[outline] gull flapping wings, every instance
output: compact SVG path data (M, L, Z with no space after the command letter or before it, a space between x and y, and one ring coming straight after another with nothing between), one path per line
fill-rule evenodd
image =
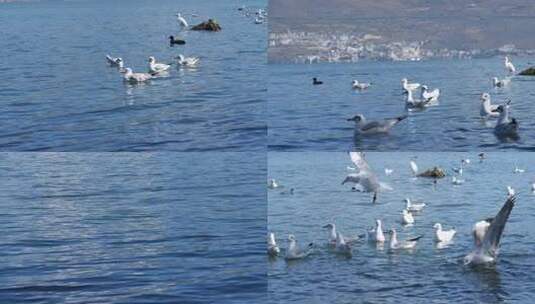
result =
M507 200L501 209L498 213L492 220L484 237L482 244L482 248L486 251L492 256L496 256L499 248L499 244L505 225L514 206L516 200L516 196L510 196Z

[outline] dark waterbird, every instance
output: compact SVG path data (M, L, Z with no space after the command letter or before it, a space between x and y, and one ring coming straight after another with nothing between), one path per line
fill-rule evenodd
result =
M318 80L315 76L313 79L313 85L319 85L323 84L323 82Z
M181 39L176 38L173 36L169 36L170 44L171 46L176 45L182 45L186 44L186 41Z

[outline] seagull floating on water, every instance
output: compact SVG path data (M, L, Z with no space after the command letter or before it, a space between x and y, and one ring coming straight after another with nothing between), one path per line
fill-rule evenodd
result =
M496 77L493 77L492 79L493 85L494 87L498 87L501 88L506 86L509 85L511 79L507 78L500 80Z
M371 83L364 83L360 82L357 80L353 80L352 83L352 87L353 89L362 90L368 89L371 85Z
M481 101L480 116L485 117L483 118L490 117L498 117L500 114L496 112L499 105L492 105L491 102L490 94L484 92L481 96Z
M162 63L157 63L155 59L155 57L151 56L149 58L149 73L153 74L158 74L162 72L167 71L170 67L170 65Z
M353 117L346 120L348 121L352 121L356 123L355 132L357 134L363 135L382 134L387 133L396 125L401 121L409 116L405 115L393 118L389 118L381 120L373 121L367 121L363 114L358 114Z
M125 72L123 78L125 81L133 84L145 82L149 80L153 77L151 74L147 73L133 73L132 69L130 68L125 68Z
M474 226L472 232L474 240L475 249L464 258L465 265L472 264L482 264L495 263L497 260L500 240L505 227L506 223L515 204L516 196L513 196L508 198L496 216L492 218L477 222Z
M375 228L371 228L368 232L368 240L371 242L380 243L384 243L386 239L385 238L382 227L382 223L380 219L376 219L376 224Z
M313 243L310 243L306 249L301 249L298 245L294 235L290 234L288 237L288 248L286 251L285 259L288 260L292 260L301 259L306 257L310 255L312 252Z
M270 179L268 182L268 188L271 189L275 189L279 187L279 185L275 179Z
M350 256L352 255L352 252L351 247L346 241L341 233L337 232L336 235L335 249L337 253L338 253Z
M405 208L402 212L402 221L403 225L409 225L414 223L414 219L413 215L407 210Z
M185 57L184 55L180 54L176 57L176 58L179 65L191 67L197 65L197 63L201 60L197 57Z
M456 233L456 231L454 228L449 230L444 230L442 229L442 225L440 223L436 223L433 227L435 230L435 241L437 242L441 242L446 243L451 241Z
M267 249L268 255L272 256L276 256L279 255L280 251L280 249L277 244L275 239L275 235L273 232L269 232L271 233L268 233L267 245Z
M438 99L440 95L440 89L437 88L432 91L428 91L428 87L426 85L422 85L421 88L421 99L424 100L429 100L432 102L436 102Z
M410 90L406 92L408 93L407 94L405 102L407 108L410 109L423 109L431 105L432 101L431 98L427 99L415 100L412 95L412 91Z
M403 78L401 81L402 83L402 87L404 91L408 93L409 92L414 90L420 87L421 85L418 83L409 83L407 78Z
M118 67L119 69L123 69L124 62L123 61L121 57L111 57L110 55L106 55L106 58L110 66Z
M328 241L329 245L334 246L336 245L337 239L337 234L338 232L334 223L330 223L322 227L328 229ZM353 237L349 237L351 238L344 237L344 241L349 244L351 244L360 240L362 236L355 236Z
M500 114L496 125L494 129L494 134L498 137L502 138L519 139L518 130L519 125L515 118L509 118L509 105L510 101L508 101L507 104L498 106L496 112Z
M423 202L417 202L413 203L409 198L405 198L404 200L406 204L406 210L410 211L411 212L419 212L423 210L423 208L427 205Z
M508 56L505 56L504 64L507 70L510 74L514 74L516 71L516 70L513 64Z
M354 173L348 174L344 180L342 181L342 185L348 182L354 183L356 188L358 186L362 192L373 192L374 194L372 202L375 203L377 199L377 192L384 190L391 190L391 188L386 184L380 182L374 173L369 166L364 157L363 153L359 152L350 152L349 154L352 162L356 167L359 173Z
M389 245L390 249L411 249L415 248L418 242L418 240L422 238L422 236L420 236L402 241L398 241L397 238L397 233L395 229L391 229L390 232L391 237Z
M513 173L517 174L518 173L524 173L525 171L525 170L520 168L517 166L516 165L513 171Z

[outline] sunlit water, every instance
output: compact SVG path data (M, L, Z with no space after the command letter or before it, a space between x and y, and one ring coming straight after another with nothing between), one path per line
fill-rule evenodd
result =
M492 150L532 150L535 146L535 122L531 114L535 112L535 78L526 76L514 76L509 87L501 89L492 88L491 78L495 76L504 78L506 73L501 56L487 59L457 60L436 60L416 62L360 62L356 64L341 64L281 65L277 64L269 65L268 108L268 141L270 149L287 151L298 150L346 151L350 149L376 150L449 151ZM426 84L431 88L440 88L441 94L438 105L421 112L411 112L408 119L397 126L386 136L374 136L354 139L354 124L345 120L360 112L370 120L398 116L406 113L404 97L401 88L401 80L404 76L411 81ZM509 97L512 101L510 114L520 122L520 140L516 142L503 142L494 136L493 130L496 120L482 121L479 115L480 97L483 92L489 92L494 103L502 103ZM362 92L351 90L352 79L373 83L371 88ZM513 59L518 71L533 64L529 58L519 57ZM318 86L312 86L312 77L317 77L325 83Z
M266 277L264 236L266 224L265 155L243 153L207 153L198 154L140 153L6 153L0 154L0 170L3 180L0 190L0 229L3 235L0 241L0 297L2 303L262 303L265 298L267 281Z
M44 1L40 3L23 3L1 4L0 31L3 42L0 52L0 92L2 129L0 133L0 150L79 151L115 151L162 150L185 151L228 150L259 150L265 146L265 70L266 24L255 25L253 16L247 17L237 9L243 5L253 10L268 5L262 0L226 1L142 1L91 1L80 1ZM104 55L109 54L123 58L127 67L133 68L134 72L147 72L148 56L155 56L158 61L170 62L179 54L202 57L198 69L177 69L175 65L168 76L156 79L145 85L125 85L117 70L108 66ZM224 29L220 32L188 32L180 35L176 15L177 10L193 25L211 18L216 19ZM173 35L187 40L185 46L169 47L168 35Z
M268 229L276 233L282 248L286 246L286 236L293 232L302 246L314 241L317 249L306 259L288 263L282 258L267 260L270 303L362 303L366 302L397 303L499 303L531 303L535 276L533 219L535 215L535 197L531 192L530 186L535 177L535 161L529 153L492 153L480 164L475 153L367 153L367 159L382 181L387 183L395 190L378 194L378 204L372 204L372 194L352 192L349 185L341 185L351 163L346 153L270 153L268 159L268 176L278 180L285 188L268 191ZM507 185L514 186L519 197L505 229L498 263L494 267L475 269L463 265L462 258L472 250L471 228L476 221L494 216L505 202ZM424 235L414 252L392 252L388 250L379 250L365 242L354 246L352 258L338 256L326 248L327 231L321 226L334 221L340 232L347 236L364 233L367 228L373 225L376 218L382 219L387 229L396 228L401 239L411 236ZM437 165L445 168L449 176L438 181L436 187L430 179L412 179L409 168L409 161L415 154L421 170ZM401 212L405 205L402 201L405 197L425 201L427 206L411 227L401 227ZM446 228L455 227L458 232L450 246L443 249L435 248L433 225L438 221ZM458 167L461 159L471 157L471 163L464 168L465 184L458 186L451 185L451 167ZM522 174L512 174L515 164L527 171ZM394 169L392 176L384 176L384 167ZM294 195L281 195L291 187L295 188Z

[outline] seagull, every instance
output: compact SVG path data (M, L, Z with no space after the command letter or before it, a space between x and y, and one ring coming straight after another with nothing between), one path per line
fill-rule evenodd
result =
M275 179L270 179L268 182L268 188L271 189L275 189L279 187L279 185Z
M418 174L418 168L417 164L413 161L411 159L410 164L410 165L413 176L417 176Z
M473 233L475 249L464 258L465 265L472 264L482 264L495 263L497 259L499 247L499 243L506 223L515 204L516 196L508 198L501 209L495 217L477 222L473 228Z
M512 186L507 186L507 191L508 197L511 197L515 196L515 192L514 188L510 187Z
M125 81L134 84L144 82L149 80L152 79L152 75L147 73L133 73L131 68L127 68L123 71L125 71L123 78Z
M461 162L461 164L459 168L453 168L453 171L457 173L461 176L463 175L463 164L465 163L463 159Z
M463 159L462 158L461 163L466 164L470 164L471 162L471 160L467 158L468 159Z
M493 85L494 87L498 87L501 88L506 86L509 85L511 79L507 78L500 80L496 77L493 77L492 79Z
M513 171L513 173L524 173L525 171L525 170L520 168L516 166L515 167Z
M188 24L184 17L182 17L181 13L177 13L177 20L182 29L187 28L188 26Z
M359 152L350 152L349 154L352 162L356 167L359 173L354 173L348 174L344 180L343 179L342 185L348 182L354 183L355 185L360 187L363 192L373 192L374 194L372 202L375 203L377 199L377 192L384 190L392 190L389 186L385 184L380 182L374 173L369 166L364 157L363 153Z
M433 227L435 230L435 241L438 242L442 242L446 243L451 241L456 233L456 231L454 228L449 230L442 230L442 226L440 223L436 223Z
M423 202L412 203L410 199L409 198L405 198L404 200L406 204L406 210L410 211L411 212L418 212L422 211L426 204Z
M513 64L508 56L505 56L504 64L507 70L510 74L514 74L516 71L516 70Z
M312 249L313 245L311 242L306 249L301 249L297 244L297 242L294 235L290 234L288 237L288 243L289 243L288 247L286 251L285 259L288 260L292 260L301 259L306 257L312 253Z
M337 239L337 232L336 227L334 223L330 223L322 227L328 229L328 241L329 245L336 245ZM351 244L355 242L360 240L362 236L354 236L356 237L346 238L344 236L344 241L349 244Z
M431 98L427 99L415 100L412 95L412 91L408 90L405 102L407 108L409 109L413 109L417 108L418 109L422 109L427 107L430 106L432 101Z
M492 105L491 103L491 99L489 93L483 93L481 96L481 101L480 116L483 117L497 117L500 115L496 111L498 107L498 105Z
M386 168L384 169L385 175L390 176L393 172L393 170L388 168Z
M402 212L402 221L403 225L407 225L415 223L414 222L414 218L412 214L406 209L405 208Z
M111 57L110 55L106 55L106 58L110 66L118 67L119 69L123 69L124 62L123 61L121 57Z
M157 74L163 72L169 69L170 67L170 65L162 63L157 63L155 59L155 57L151 56L149 58L149 73L154 74L152 75Z
M409 83L407 79L408 78L404 78L400 81L402 82L402 87L405 92L409 92L416 89L421 86L419 83Z
M353 117L346 120L349 121L354 121L356 125L355 130L356 134L366 135L386 133L401 121L409 116L405 115L393 118L389 118L381 120L373 121L367 121L363 114L358 114Z
M494 129L494 133L497 137L504 138L519 139L518 130L518 123L515 118L509 118L509 105L510 101L508 101L506 105L500 105L496 110L500 115L497 123Z
M368 240L371 242L379 243L383 243L385 242L385 238L382 227L382 223L380 219L376 219L376 224L375 228L368 230Z
M257 24L263 24L264 22L264 21L263 17L259 17L261 16L257 17L256 16L254 23Z
M353 80L352 83L352 87L353 89L362 90L368 89L371 85L371 83L362 83L357 80Z
M185 57L184 55L180 54L175 58L178 60L178 64L182 66L194 66L201 60L197 57Z
M390 249L412 249L416 247L418 240L422 238L422 236L420 236L402 241L398 241L397 238L397 233L395 229L391 229L390 232L391 236L390 241Z
M343 236L343 235L338 232L336 233L335 248L335 249L337 253L344 254L350 256L352 255L351 247L346 241Z
M428 91L428 87L426 85L422 85L421 88L421 99L424 100L429 100L432 102L433 102L437 101L440 95L440 89L437 88L432 91Z
M315 76L313 79L313 85L319 85L323 84L323 82L318 80Z
M269 234L268 232L267 245L267 251L269 256L275 256L279 255L280 251L280 249L276 243L275 236L276 235L272 232L270 232Z
M464 183L465 180L463 179L459 179L455 176L453 176L452 179L452 184L456 185L460 185Z

